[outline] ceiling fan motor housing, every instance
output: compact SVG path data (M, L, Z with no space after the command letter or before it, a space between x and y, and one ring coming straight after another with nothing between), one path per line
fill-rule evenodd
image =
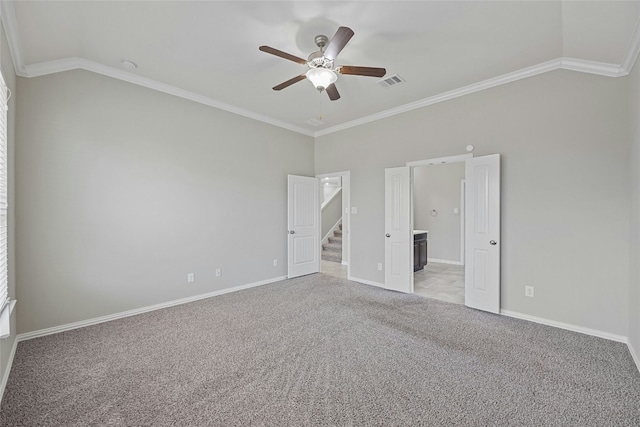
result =
M307 63L310 68L322 68L333 69L333 60L329 60L329 59L325 57L322 51L318 51L313 53L309 55Z
M328 37L324 35L317 35L314 40L316 44L320 50L316 52L311 53L308 58L307 63L310 68L322 68L333 69L333 60L327 59L324 55L324 50L327 45L329 41Z

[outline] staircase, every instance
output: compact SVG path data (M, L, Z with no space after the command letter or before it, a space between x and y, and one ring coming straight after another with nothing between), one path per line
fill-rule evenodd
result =
M327 243L322 245L322 260L340 263L342 262L342 224L340 224L338 229L334 230L334 236L329 238Z

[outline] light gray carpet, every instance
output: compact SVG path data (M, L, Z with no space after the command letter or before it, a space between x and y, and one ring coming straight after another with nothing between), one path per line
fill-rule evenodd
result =
M640 426L640 376L623 344L468 309L461 306L383 290L318 274L19 343L0 412L0 425L5 426L387 426Z

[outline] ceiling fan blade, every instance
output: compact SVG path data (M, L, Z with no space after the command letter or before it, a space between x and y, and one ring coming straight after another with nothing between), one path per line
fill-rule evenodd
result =
M304 59L298 57L268 46L259 46L259 50L285 59L304 65L308 62Z
M355 75L375 77L383 77L386 73L386 69L382 68L371 67L349 66L341 66L339 69L340 74L347 75Z
M341 51L353 36L354 34L353 30L347 27L339 27L336 33L327 46L324 52L324 56L330 60L334 60Z
M306 75L302 74L286 81L278 85L273 87L273 90L279 91L293 84L303 80L306 79Z
M334 101L340 99L340 95L334 83L331 83L326 89L326 91L331 101Z

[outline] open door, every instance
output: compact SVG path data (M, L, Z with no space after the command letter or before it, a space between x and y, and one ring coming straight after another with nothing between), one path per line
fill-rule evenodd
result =
M495 154L466 160L465 175L466 175L465 218L465 306L494 313L500 313L500 154Z
M412 263L413 257L413 236L411 224L410 173L410 167L385 168L385 287L388 289L408 293L413 293L413 267Z
M288 175L288 268L287 277L292 278L318 272L320 268L320 229L319 220L320 214L318 184L317 178L292 175Z

